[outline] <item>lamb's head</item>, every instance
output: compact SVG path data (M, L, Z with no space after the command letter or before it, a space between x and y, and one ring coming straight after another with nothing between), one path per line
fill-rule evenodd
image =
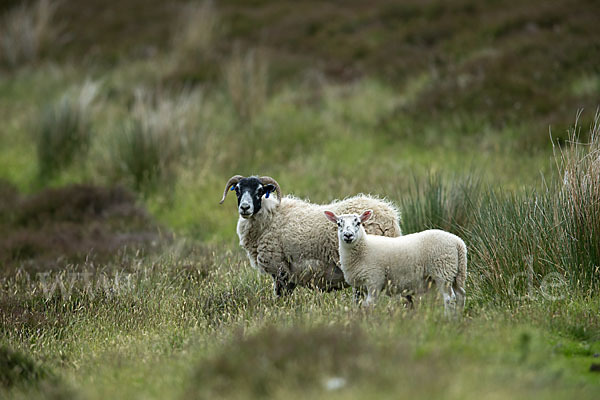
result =
M367 210L360 215L356 214L348 214L337 216L332 211L326 211L324 212L327 218L338 226L338 237L341 242L351 245L359 240L362 236L366 234L362 224L372 216L372 210Z
M263 198L268 198L273 191L277 192L278 201L281 202L281 190L278 183L272 178L267 176L259 177L254 176L248 177L244 177L240 175L235 175L228 180L220 204L224 202L229 190L235 190L238 201L238 214L245 219L250 218L259 212L262 206Z

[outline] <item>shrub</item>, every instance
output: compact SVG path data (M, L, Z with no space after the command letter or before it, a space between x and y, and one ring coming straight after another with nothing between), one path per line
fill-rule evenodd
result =
M85 83L76 95L69 93L65 94L56 102L44 106L34 127L34 137L36 145L39 172L39 178L43 181L53 176L62 169L70 165L76 158L84 155L89 148L92 130L91 115L91 105L96 96L98 85L91 83Z
M12 9L2 17L0 27L0 63L10 68L15 68L23 64L34 62L38 59L44 47L57 38L58 30L53 20L58 3L47 0L39 0L32 5L22 4Z
M239 117L246 120L251 119L260 112L267 100L268 78L268 62L266 52L260 49L250 50L244 54L241 53L239 46L236 46L231 57L224 67L225 79L230 99Z

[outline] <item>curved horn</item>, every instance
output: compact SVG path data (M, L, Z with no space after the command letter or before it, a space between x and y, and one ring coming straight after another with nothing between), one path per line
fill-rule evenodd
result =
M230 178L227 183L224 191L223 196L219 204L223 204L230 188L233 185L237 184L240 180L244 178L243 176L239 175L235 175Z
M278 183L272 178L268 176L264 176L259 178L259 179L263 185L269 184L273 184L275 186L278 199L279 203L281 202L282 196L280 187Z

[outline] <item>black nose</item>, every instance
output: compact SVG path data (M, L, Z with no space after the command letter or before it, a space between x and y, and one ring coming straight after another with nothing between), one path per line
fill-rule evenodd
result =
M241 204L243 205L240 205L240 209L245 212L249 210L250 209L250 205L245 204Z
M344 239L348 241L352 239L353 237L353 235L351 234L346 233L345 235L344 233Z

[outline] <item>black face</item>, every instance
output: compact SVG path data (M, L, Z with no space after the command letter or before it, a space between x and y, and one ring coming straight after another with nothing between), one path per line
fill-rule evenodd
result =
M263 185L257 177L249 177L241 180L233 187L236 193L238 201L238 213L244 218L249 218L260 211L262 204L262 197L268 192L270 193L275 191L275 186L271 184Z

